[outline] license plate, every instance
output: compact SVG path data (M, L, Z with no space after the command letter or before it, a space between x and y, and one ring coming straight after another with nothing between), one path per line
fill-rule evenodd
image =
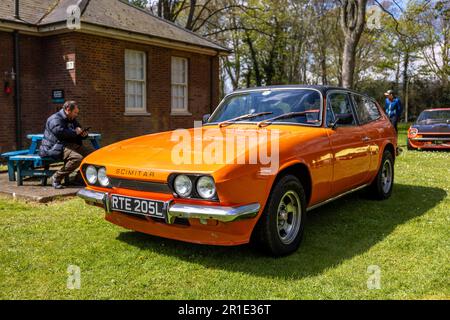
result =
M112 195L111 198L112 210L127 213L139 215L149 217L165 219L166 215L167 208L167 204L165 202L145 199L128 197L117 195Z

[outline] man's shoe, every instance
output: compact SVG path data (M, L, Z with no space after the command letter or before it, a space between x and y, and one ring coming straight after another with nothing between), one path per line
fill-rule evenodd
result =
M57 190L65 189L64 188L64 187L60 182L54 181L52 183L53 188Z

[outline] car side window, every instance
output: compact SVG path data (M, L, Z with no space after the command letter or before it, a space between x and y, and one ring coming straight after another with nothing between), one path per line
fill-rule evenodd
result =
M375 120L379 119L381 115L377 106L374 102L367 98L359 95L352 95L355 102L355 107L356 111L359 121L360 124L365 124Z
M375 102L369 99L365 98L365 106L367 109L370 116L371 121L373 121L378 120L381 116L380 110Z
M331 107L334 115L334 121L337 121L337 125L355 125L356 123L352 108L352 106L349 95L343 92L338 92L334 93L328 94L328 111ZM330 114L329 110L328 112L328 116ZM327 115L327 120L329 118Z

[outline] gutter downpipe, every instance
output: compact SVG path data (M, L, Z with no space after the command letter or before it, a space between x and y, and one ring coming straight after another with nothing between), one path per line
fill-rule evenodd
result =
M16 115L16 147L18 150L22 149L22 125L21 120L22 116L21 101L21 84L20 80L21 76L20 63L20 36L18 30L14 30L13 35L14 49L14 58L15 80L15 93L14 100ZM15 0L15 19L20 20L20 13L19 0Z
M214 68L215 64L215 59L219 56L218 52L217 55L210 58L210 105L209 109L211 115L215 109L217 106L218 105L213 105L214 103L214 96L216 92L215 83L214 83L216 79L215 78L215 72ZM220 79L218 84L219 86L220 84ZM220 97L218 97L216 98L220 100ZM220 69L220 64L219 67Z

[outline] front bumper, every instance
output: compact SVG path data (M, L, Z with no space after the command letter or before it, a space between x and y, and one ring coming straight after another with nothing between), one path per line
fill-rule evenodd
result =
M417 138L412 138L408 137L408 143L409 143L411 147L418 149L450 149L450 138L444 137L446 138L433 138L429 137ZM435 141L439 141L442 143L437 144L436 145Z
M195 219L200 219L201 221L214 220L222 222L231 222L253 218L257 215L260 210L260 205L257 203L241 206L234 207L218 206L204 206L198 205L169 203L167 211L167 223L172 224L175 222L176 218ZM93 191L86 189L82 189L76 195L92 205L102 206L108 213L112 213L110 197L108 193Z

